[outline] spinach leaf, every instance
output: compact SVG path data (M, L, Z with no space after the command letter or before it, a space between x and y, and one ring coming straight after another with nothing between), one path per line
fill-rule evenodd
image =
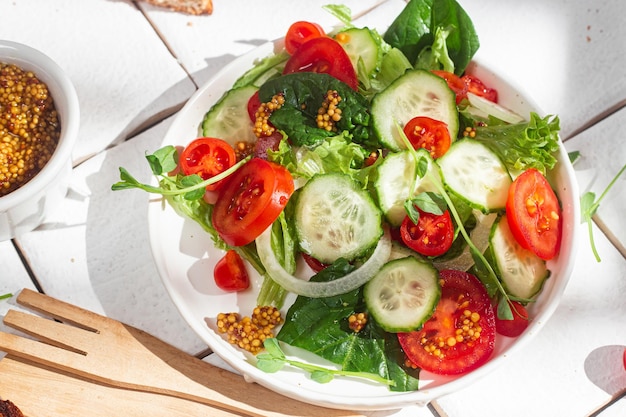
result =
M454 0L411 0L390 26L384 36L384 40L392 46L401 50L411 62L417 62L418 57L422 51L433 46L435 42L435 35L438 30L444 30L448 32L445 41L447 50L450 58L454 64L454 72L458 75L462 74L479 47L479 41L472 22L470 18L462 7Z
M356 143L367 143L370 139L368 103L364 97L353 90L346 84L327 74L308 72L301 72L284 75L267 81L259 90L259 96L262 102L268 102L276 93L284 96L285 102L281 108L273 112L269 120L278 129L283 131L294 145L314 147L320 144L325 138L337 135L337 132L331 132L317 127L316 120L317 114L329 90L335 90L341 98L338 107L341 111L341 118L336 124L337 131L348 131Z
M395 385L389 388L395 391L414 390L418 388L418 380L407 374L401 366L402 356L397 354L400 348L394 335L388 334L379 329L370 317L368 324L357 334L348 327L348 318L352 313L366 311L361 288L347 293L332 297L315 299L299 296L287 313L284 324L277 336L279 340L285 343L302 348L341 366L344 371L366 372L377 374L384 378L393 380ZM340 259L312 278L312 280L327 281L343 276L355 268L346 261Z

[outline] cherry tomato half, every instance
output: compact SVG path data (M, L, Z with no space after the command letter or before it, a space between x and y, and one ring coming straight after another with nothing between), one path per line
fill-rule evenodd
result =
M528 327L529 323L528 313L525 306L516 301L509 301L513 315L513 320L505 320L501 319L496 316L495 320L496 330L500 335L511 337L517 337Z
M236 157L235 152L231 145L221 139L205 137L193 140L181 153L179 159L180 168L186 176L196 174L205 180L221 173L231 167L236 163ZM224 183L224 179L206 187L207 191L213 191L219 189Z
M249 276L245 267L243 260L237 252L231 249L227 251L225 255L216 263L214 270L214 279L217 286L221 289L228 292L241 291L249 288L250 282Z
M440 274L442 285L442 292L440 300L433 315L420 330L406 333L398 333L398 339L408 359L415 365L423 370L442 375L454 375L468 372L479 367L486 362L494 351L496 333L495 328L495 316L490 299L481 282L473 275L466 272L453 270L442 270Z
M424 116L418 116L410 120L405 126L403 130L408 139L415 149L423 148L429 151L434 160L444 155L450 147L451 141L450 135L446 123Z
M295 53L299 48L303 44L307 41L314 38L325 36L325 33L321 26L315 23L304 21L297 21L290 26L286 34L284 42L286 51L291 55Z
M282 74L288 74L298 72L309 72L326 73L349 85L355 92L358 88L358 81L356 73L349 57L342 46L335 40L329 37L318 37L310 40L302 44L298 50L293 54L287 62Z
M552 259L559 252L561 236L561 210L558 199L548 182L541 172L536 169L532 168L524 172L516 178L510 187L506 204L506 215L509 226L514 237L521 246L531 251L544 260Z
M400 227L400 233L402 241L410 248L423 255L428 256L438 256L443 254L449 250L454 240L454 230L449 211L447 210L441 215L432 214L418 209L419 213L419 219L417 224L414 224L410 217L406 216Z
M256 121L256 113L259 108L262 104L259 96L259 91L257 90L250 98L248 101L247 106L247 111L250 119L254 124Z
M468 74L466 74L461 77L461 80L465 83L467 87L467 91L479 96L483 97L495 103L498 101L498 97L497 90L486 86L478 77Z
M433 73L444 79L447 83L449 87L456 95L456 103L458 104L467 97L467 86L461 78L455 74L447 71L441 70L432 70L432 74Z
M228 244L234 246L241 246L250 243L275 221L286 205L294 190L293 178L287 169L280 165L260 158L253 158L228 178L224 186L220 189L212 214L212 222L215 229L223 240Z

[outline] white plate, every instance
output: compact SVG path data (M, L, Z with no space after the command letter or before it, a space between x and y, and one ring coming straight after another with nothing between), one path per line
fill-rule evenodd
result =
M261 282L257 275L252 276L252 289L242 293L225 293L215 286L212 276L213 267L224 253L214 248L210 237L194 222L180 217L167 205L160 200L152 201L149 206L149 216L151 245L158 268L168 292L184 318L193 329L221 358L251 381L256 382L284 395L307 402L330 407L357 410L391 409L413 404L425 404L434 399L460 389L493 370L536 335L557 307L572 270L577 240L575 233L579 221L578 192L573 171L562 146L556 173L551 180L563 204L564 227L561 254L548 264L552 274L538 300L529 310L533 319L529 327L520 337L513 339L498 336L496 350L488 363L473 372L455 378L435 376L422 371L420 391L393 394L384 386L347 378L336 378L326 385L313 382L304 372L287 367L275 374L266 374L249 361L254 358L226 342L222 335L214 331L216 315L221 312L238 312L249 316L256 303L256 294ZM200 135L199 126L206 112L232 85L237 78L253 65L255 60L271 54L276 46L271 42L234 61L196 92L179 113L166 135L162 145L184 145ZM519 91L484 67L474 62L468 71L476 74L485 82L498 90L501 104L523 115L535 107ZM309 355L307 359L316 360Z

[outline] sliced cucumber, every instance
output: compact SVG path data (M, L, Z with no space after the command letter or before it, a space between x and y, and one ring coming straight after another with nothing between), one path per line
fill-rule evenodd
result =
M509 188L512 181L509 173L504 164L498 156L486 146L480 142L469 139L464 139L453 143L447 152L437 162L441 169L444 182L449 189L465 201L472 207L487 213L505 208Z
M221 139L227 142L233 146L238 142L256 142L256 137L253 131L253 125L248 114L247 107L248 100L257 91L257 87L250 85L230 90L206 113L202 125L202 134L207 137L213 137Z
M331 174L319 174L310 179L300 191L297 199L294 218L296 230L302 251L324 263L331 263L341 257L351 261L359 256L364 255L366 251L375 245L383 233L382 224L382 215L369 193L361 188L359 184L346 174L333 173Z
M495 261L497 272L505 288L509 294L526 299L530 299L540 291L549 273L545 262L530 251L523 248L518 244L510 230L505 214L493 226L490 238L490 255Z
M346 52L357 71L363 66L364 76L369 77L380 69L383 54L380 45L375 36L369 28L359 28L353 27L340 32L335 36Z
M406 200L422 192L437 192L438 188L435 181L441 182L441 174L439 168L432 159L429 152L424 149L417 150L418 158L424 158L428 163L427 174L420 178L417 174L414 156L408 151L404 151L388 154L378 168L377 175L374 185L377 195L379 206L389 223L393 226L399 226L407 214L404 205Z
M439 283L439 275L436 269L429 263L421 261L411 255L404 258L393 260L384 265L381 269L364 287L364 296L369 312L383 329L389 332L406 332L418 329L433 313L440 298L441 290Z
M446 123L452 140L457 137L459 124L455 93L449 88L445 80L425 70L408 70L388 87L373 98L371 109L373 127L382 145L394 151L406 148L398 130L398 125L402 128L411 119L417 116L425 116Z

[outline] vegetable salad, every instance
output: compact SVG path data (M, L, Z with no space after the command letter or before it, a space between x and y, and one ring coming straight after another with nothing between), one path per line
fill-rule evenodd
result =
M197 221L226 254L213 272L216 285L224 291L250 291L246 267L254 268L264 278L257 305L288 309L275 333L255 334L257 367L272 373L287 365L302 368L320 383L339 375L363 377L385 384L393 391L419 390L419 371L452 376L468 372L488 361L497 342L496 333L517 338L532 320L525 307L537 297L550 273L545 262L559 255L561 234L561 207L546 177L557 163L559 118L517 114L499 105L497 91L466 70L480 44L471 19L455 0L411 0L383 34L366 27L355 27L345 6L326 6L343 24L342 28L326 34L315 22L295 22L286 33L284 49L263 59L243 74L199 122L201 134L179 150L169 145L146 157L160 185L140 184L126 169L120 168L121 181L113 185L114 190L137 188L163 195L179 214ZM339 372L287 359L280 348L284 343L307 350L340 366ZM301 260L309 266L311 278L294 275ZM287 292L299 296L291 306L283 306Z

